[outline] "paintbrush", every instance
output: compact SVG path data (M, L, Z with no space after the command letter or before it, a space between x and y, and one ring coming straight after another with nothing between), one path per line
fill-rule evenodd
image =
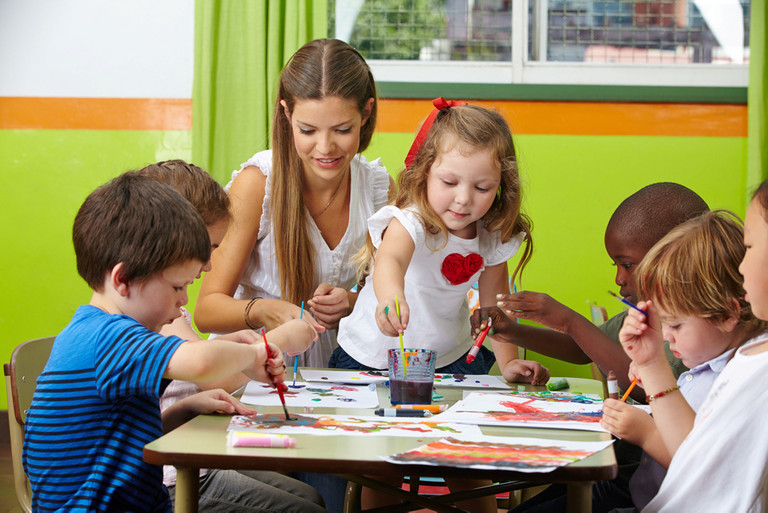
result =
M622 402L626 402L626 400L629 396L630 393L639 380L639 378L635 377L621 399Z
M284 389L283 387L287 388L285 384L283 383L276 384L273 379L273 384L275 384L277 391L285 414L286 420L292 420L287 409L284 394ZM261 330L267 353L267 358L271 357L270 356L270 349L266 337L265 331L263 326Z
M407 368L408 362L406 356L405 356L403 339L402 332L399 332L399 338L401 353L403 364L403 376L407 378ZM399 320L400 318L400 314L399 303L397 295L395 296L396 312Z
M631 302L620 296L609 290L608 289L608 293L626 305L640 312L647 317L647 313L643 310L641 309Z
M298 355L294 355L294 368L293 383L294 388L296 384L296 376L298 369ZM304 301L301 302L300 319L304 318L303 317L304 305Z

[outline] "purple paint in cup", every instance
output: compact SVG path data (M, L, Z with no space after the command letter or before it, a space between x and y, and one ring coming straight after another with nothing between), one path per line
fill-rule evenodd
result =
M434 350L405 348L402 352L398 349L390 349L388 358L389 364L389 375L390 397L392 405L403 404L431 404L435 370L436 353ZM407 368L403 365L407 362Z

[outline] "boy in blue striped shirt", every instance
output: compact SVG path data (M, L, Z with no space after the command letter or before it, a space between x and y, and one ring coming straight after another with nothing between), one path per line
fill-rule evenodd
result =
M39 378L25 428L23 463L32 487L34 511L172 511L168 494L162 483L161 467L143 463L142 447L193 415L217 411L245 413L251 412L221 389L189 396L161 414L158 404L164 378L194 381L213 381L240 371L259 381L282 383L285 369L280 349L271 345L269 354L255 333L239 332L231 340L185 341L175 336L163 337L156 331L179 315L180 307L187 302L187 289L209 260L211 248L206 227L194 207L170 187L129 171L92 192L82 205L74 221L73 236L78 272L94 291L89 304L78 307L69 325L56 338L48 364ZM297 336L314 338L314 330L307 324Z

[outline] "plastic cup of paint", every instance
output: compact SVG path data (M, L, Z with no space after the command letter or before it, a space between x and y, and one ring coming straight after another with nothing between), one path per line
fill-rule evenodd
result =
M389 364L389 376L390 398L392 405L405 404L431 404L435 370L436 352L433 350L406 348L402 351L397 348L389 350L388 360Z

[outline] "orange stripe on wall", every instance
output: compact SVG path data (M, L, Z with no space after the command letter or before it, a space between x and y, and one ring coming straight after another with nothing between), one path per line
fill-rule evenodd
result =
M606 136L611 135L724 137L747 137L747 105L717 104L693 104L594 102L495 101L472 101L471 103L498 110L506 118L515 134L588 135ZM376 131L414 133L432 108L430 100L390 99L381 99Z
M513 134L586 135L619 135L737 137L747 137L747 109L745 105L711 104L624 103L516 101L475 101L471 103L499 110L511 124ZM0 97L0 129L77 129L108 130L192 130L192 99L5 97ZM381 99L376 131L385 132L414 133L431 109L431 101L422 99Z
M15 97L0 97L0 129L76 129L99 130L192 130L192 99L102 98Z

